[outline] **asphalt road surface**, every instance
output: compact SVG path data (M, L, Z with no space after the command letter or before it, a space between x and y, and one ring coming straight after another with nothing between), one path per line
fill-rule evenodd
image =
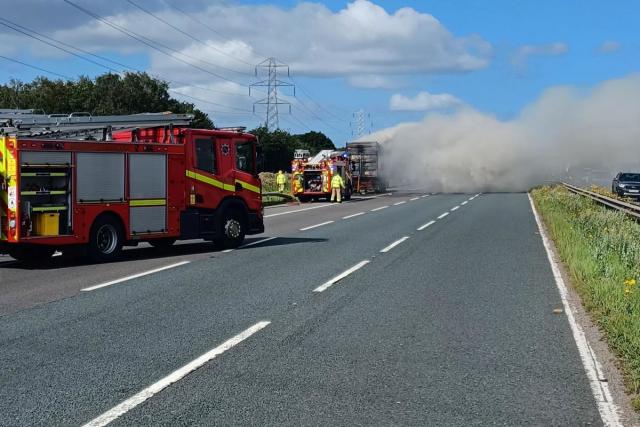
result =
M186 242L164 252L146 246L127 250L121 262L88 266L59 256L48 266L37 269L0 257L0 425L172 425L602 425L600 416L566 317L553 312L562 303L526 194L438 195L396 193L337 205L321 203L267 209L266 234L249 238L245 247L226 252L216 251L208 243Z

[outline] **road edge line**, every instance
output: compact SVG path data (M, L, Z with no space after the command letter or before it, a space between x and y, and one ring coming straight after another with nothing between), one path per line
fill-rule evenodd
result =
M196 370L223 353L232 348L269 325L271 321L261 321L252 326L205 353L187 364L175 370L168 375L156 382L97 417L82 426L85 427L101 427L105 426L139 405L172 384L180 380L190 373Z
M607 383L599 380L598 372L602 372L601 366L594 353L592 352L585 334L582 328L575 319L573 311L568 299L568 292L567 287L560 271L559 264L552 250L550 240L542 224L541 220L530 193L528 193L529 202L542 240L557 288L559 292L566 316L584 368L599 412L604 425L613 427L622 426L618 413L617 405L613 401L612 396Z

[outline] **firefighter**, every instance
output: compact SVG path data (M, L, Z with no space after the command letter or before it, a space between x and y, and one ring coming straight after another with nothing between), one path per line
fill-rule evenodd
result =
M285 192L286 177L282 170L279 170L276 177L276 183L278 187L278 191L281 193Z
M331 182L331 203L336 199L338 203L342 203L341 189L344 188L344 182L342 178L338 173L332 177Z

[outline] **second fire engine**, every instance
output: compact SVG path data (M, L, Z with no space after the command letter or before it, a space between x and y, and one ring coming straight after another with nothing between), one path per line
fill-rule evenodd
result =
M309 152L305 150L296 150L292 164L292 193L302 202L317 200L321 198L329 199L331 195L331 178L337 174L343 178L345 188L342 191L342 196L344 200L349 200L353 191L351 170L352 166L346 153L340 151L328 150L323 150L313 157L309 157Z

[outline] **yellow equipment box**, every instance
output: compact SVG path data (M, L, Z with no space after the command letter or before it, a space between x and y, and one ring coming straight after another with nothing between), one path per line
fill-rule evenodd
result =
M55 236L59 235L59 213L39 213L33 215L33 235L38 236Z

